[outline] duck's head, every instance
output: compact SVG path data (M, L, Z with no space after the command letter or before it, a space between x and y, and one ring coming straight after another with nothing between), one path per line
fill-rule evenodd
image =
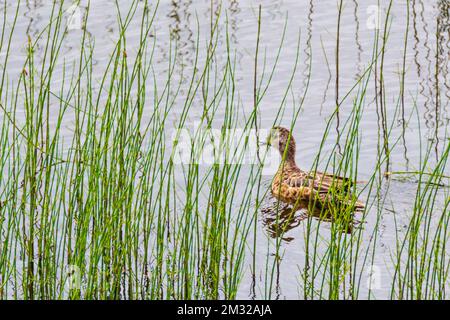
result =
M289 130L283 127L273 127L268 135L267 144L275 148L279 151L281 156L283 157L286 150L286 161L295 161L296 145L294 138Z

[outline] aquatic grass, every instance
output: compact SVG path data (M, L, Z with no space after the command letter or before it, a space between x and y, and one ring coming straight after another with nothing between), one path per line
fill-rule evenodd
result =
M230 40L226 11L221 5L211 10L210 33L203 44L199 30L196 35L193 66L183 66L179 59L180 45L174 35L170 37L164 73L156 70L156 46L161 39L154 26L159 4L133 0L125 10L115 0L118 32L106 66L97 79L94 60L95 41L88 31L90 4L84 11L76 61L65 61L60 50L69 33L64 22L64 1L52 3L50 21L35 38L28 39L23 69L16 82L6 72L21 1L12 12L4 5L0 50L6 47L0 90L0 297L16 299L233 299L238 297L243 280L249 273L252 280L250 298L280 298L279 277L285 249L282 238L289 229L280 216L281 205L277 200L275 225L281 225L276 240L257 238L261 211L270 192L260 163L245 164L245 152L253 148L250 141L255 131L258 139L263 102L281 58L287 27L287 18L274 60L261 56L266 22L262 18L263 7L259 6L255 42L253 104L250 111L242 105L237 80L237 53ZM363 275L376 264L378 227L385 212L387 187L396 171L383 172L382 167L390 164L390 154L403 137L394 135L395 119L401 114L403 130L408 126L404 105L404 61L400 95L394 114L387 118L384 96L376 109L382 113L379 148L374 169L367 182L359 181L360 156L363 148L361 121L368 107L367 90L376 76L377 93L383 90L383 60L389 32L388 10L380 49L376 38L372 59L350 90L343 96L337 91L335 109L327 119L326 127L311 168L312 173L322 170L349 178L348 189L331 188L329 195L346 202L348 206L332 205L328 220L308 216L301 228L305 245L304 265L297 265L301 299L343 299L374 298L371 288L363 292ZM447 297L449 264L448 255L449 193L441 187L450 185L446 172L449 146L444 146L437 162L431 161L431 144L422 152L417 170L417 190L406 233L397 230L390 295L397 299L443 299ZM290 129L294 128L308 94L309 82L313 69L311 51L306 85L300 95L294 94L301 44L299 31L296 53L273 124L289 116ZM224 153L224 160L201 164L201 152L209 145L221 146L212 150L216 161ZM131 48L128 37L131 21L139 21L138 45ZM267 242L265 265L259 265L256 256L261 242ZM237 133L239 127L244 149L235 149L228 133ZM355 215L353 211L357 196L366 202L366 210ZM187 162L176 161L178 149L188 146ZM368 215L377 215L373 229L365 229ZM8 14L14 18L9 31L5 27ZM352 111L346 116L339 108L350 105ZM261 147L259 160L264 162L267 150ZM288 102L293 104L293 115L285 113ZM331 129L338 120L338 132L335 136ZM315 199L308 204L309 211L314 212ZM59 84L55 81L57 71L63 75ZM62 131L70 123L70 135ZM370 236L369 243L363 243L363 236ZM325 233L321 228L329 223ZM354 232L347 233L350 224Z
M439 195L439 191L442 186L448 186L448 178L444 173L447 165L450 149L450 143L445 147L439 157L439 161L435 165L430 164L430 159L435 147L430 142L424 151L421 143L420 153L425 153L421 159L415 199L413 207L413 213L403 237L397 236L397 251L395 263L395 271L391 291L391 297L401 299L445 299L448 282L448 255L446 251L446 238L448 238L448 212L450 200L447 189L445 191L443 208L436 208L436 200ZM419 136L422 131L419 125ZM430 165L432 166L429 172Z
M376 166L376 170L364 188L369 190L363 195L367 200L366 209L362 214L360 227L353 233L347 236L342 231L339 221L353 216L352 208L344 211L342 207L334 210L335 222L331 224L330 239L326 245L326 250L321 257L318 252L323 252L319 240L319 226L316 230L315 239L311 239L311 223L314 218L310 216L305 232L306 259L304 267L300 271L303 282L303 298L352 299L358 299L364 267L365 268L373 266L373 262L376 255L378 224L383 213L385 199L380 193L384 183L384 176L380 170L384 162L389 169L389 155L398 143L400 136L390 146L384 142L392 140L391 133L395 123L394 120L387 126L387 120L384 116L383 121L384 143L384 156L379 153ZM360 149L359 122L364 110L365 93L371 75L362 78L366 84L361 87L350 116L346 122L350 123L342 157L336 156L340 138L339 134L336 140L335 147L331 152L331 157L326 158L325 172L331 166L333 174L346 176L357 185L358 160ZM373 234L372 248L361 248L361 242L365 217L374 206L368 202L372 194L376 195L377 203L377 220ZM441 182L432 182L430 180L425 183L426 186L435 185L429 203L435 205L436 199ZM350 199L348 192L331 189L332 196L343 199ZM319 158L323 144L327 139L330 125L337 112L332 115L318 151ZM373 62L376 67L379 54L384 59L384 48L387 37L385 25L385 33L383 37L383 47L380 53L375 54ZM433 172L428 176L444 178L445 162L436 169L437 177ZM433 279L437 278L436 274L420 270L422 276ZM446 285L441 273L439 285L442 290L446 291ZM405 120L404 108L403 110L403 127L409 122ZM317 161L311 171L316 172L319 161ZM351 188L352 193L361 194L357 189ZM309 208L310 213L314 211L315 202ZM312 240L312 254L310 255L309 244ZM447 201L442 217L446 217ZM426 175L424 167L419 172ZM393 119L394 119L399 109L398 105ZM371 290L369 286L369 298L371 298ZM386 22L390 14L388 9ZM348 274L348 282L344 279ZM445 266L445 260L440 265ZM408 257L415 256L411 253ZM362 256L362 261L357 260ZM367 71L371 71L371 65ZM427 220L429 226L431 220ZM433 243L439 243L438 239ZM377 180L379 184L374 184ZM320 219L317 224L321 224ZM442 237L442 232L438 232ZM431 264L431 258L428 263Z

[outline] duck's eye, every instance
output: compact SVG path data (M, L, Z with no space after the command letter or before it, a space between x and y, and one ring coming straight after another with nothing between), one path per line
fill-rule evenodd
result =
M280 139L278 146L279 146L279 150L284 151L284 145Z

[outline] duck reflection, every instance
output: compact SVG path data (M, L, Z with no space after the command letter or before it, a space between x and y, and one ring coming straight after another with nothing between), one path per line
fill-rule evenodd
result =
M303 202L296 211L291 206L287 205L283 206L282 204L276 201L272 205L266 208L262 209L262 221L265 228L271 238L280 238L286 242L290 242L296 238L286 235L289 231L299 226L302 221L308 218L307 203L303 204Z
M311 208L309 201L300 201L297 205L295 211L291 205L284 205L274 198L274 202L269 206L261 210L262 214L262 223L268 234L271 238L278 238L288 243L296 239L288 234L291 230L299 226L302 222L310 217L322 222L326 222L333 223L334 220L329 211L323 211L318 208ZM342 225L338 230L343 233L350 234L354 231L356 227L360 226L362 222L351 215L350 221L346 222L341 221L336 223ZM345 222L345 226L341 224Z

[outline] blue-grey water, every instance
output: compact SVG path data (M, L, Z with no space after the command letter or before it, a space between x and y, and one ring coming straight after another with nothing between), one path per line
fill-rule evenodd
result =
M275 60L286 23L286 34L276 71L261 105L259 115L261 128L270 128L281 104L298 55L298 64L281 122L285 126L289 126L298 101L305 97L293 132L297 142L297 162L302 168L310 169L328 120L335 108L336 58L336 35L338 16L338 1L274 0L259 1L217 0L186 1L178 0L162 0L159 4L152 33L156 40L154 59L155 72L163 83L167 74L170 42L176 38L178 59L177 72L183 68L187 75L195 60L195 43L198 35L203 49L211 27L211 10L216 13L220 7L229 24L222 18L218 28L223 32L228 28L231 44L237 56L236 82L240 104L245 112L251 112L253 104L253 79L258 10L260 3L262 10L260 53L271 66ZM408 20L405 0L393 2L388 23L390 31L385 50L384 75L384 98L388 123L393 123L391 137L402 137L391 153L391 171L418 171L421 154L429 143L433 144L431 160L435 161L448 143L450 88L449 62L450 58L450 22L448 1L427 1L411 0ZM392 263L396 248L396 234L405 230L413 208L417 181L413 178L386 181L382 189L384 202L380 218L374 208L364 224L363 248L373 246L374 229L377 236L375 259L368 257L367 264L375 266L373 270L377 273L376 284L369 289L367 283L370 272L362 272L360 297L385 298L391 293ZM339 96L344 97L367 69L372 59L376 31L380 30L382 36L389 1L372 1L344 0L340 25ZM243 270L243 278L237 298L266 297L266 263L272 264L276 236L271 231L271 216L261 211L258 221L256 253L249 244ZM305 242L303 237L306 225L299 220L284 236L281 246L282 258L275 276L272 298L301 298L303 282L300 276L304 263ZM7 69L8 81L15 83L23 69L28 37L36 38L49 20L52 0L22 1ZM95 44L94 57L94 76L100 81L118 37L117 10L113 0L92 0L87 29ZM379 124L375 94L375 82L371 81L365 101L365 110L361 122L361 140L359 180L368 180L373 173L379 144ZM62 44L61 56L67 64L78 60L81 30L75 26ZM127 49L129 56L135 55L140 32L140 19L134 19L127 32ZM409 20L409 28L406 40L404 118L398 112L406 28ZM225 64L224 44L222 38L218 45L215 64ZM329 226L324 222L312 226L321 228L322 246L326 248ZM341 105L341 115L344 119L353 106L353 94ZM438 207L448 200L449 190L443 187L437 200ZM64 122L63 134L69 139L73 122ZM256 278L252 282L251 269L253 253L256 257ZM121 11L126 13L131 1L121 0L119 6ZM174 121L179 116L176 111L182 108L181 102L170 115L168 121ZM7 1L6 9L11 13L15 10L16 1ZM62 82L62 68L52 80L57 84ZM263 186L269 187L272 176L264 176ZM38 48L36 65L42 58L44 48ZM182 94L187 91L188 81L184 81L181 88ZM86 1L81 1L78 10L85 11ZM380 10L381 19L377 24L376 10ZM274 201L270 197L265 200L268 207ZM402 121L409 121L404 134ZM200 50L199 60L204 59L204 50ZM5 1L0 1L2 16ZM330 151L333 146L325 145L325 151ZM194 123L196 119L192 115L188 122ZM336 135L334 128L329 135ZM144 8L138 4L138 12Z

